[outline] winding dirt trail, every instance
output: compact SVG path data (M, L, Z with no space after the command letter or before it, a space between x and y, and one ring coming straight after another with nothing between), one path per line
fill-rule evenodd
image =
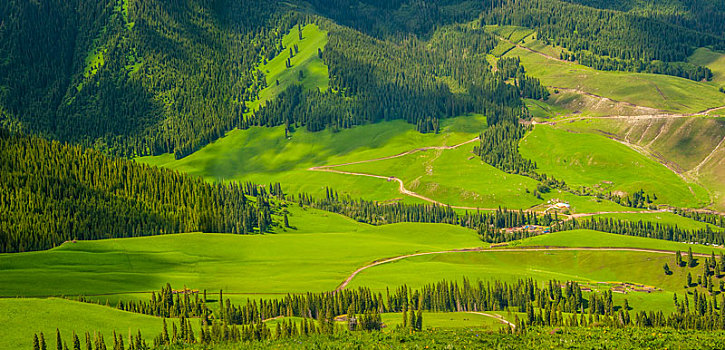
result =
M364 173L344 171L333 168L344 166L367 163L397 158L416 153L431 150L449 150L454 149L477 141L481 138L477 137L470 140L451 146L433 146L418 148L400 153L395 155L339 164L311 167L306 170L313 171L328 172L347 175L371 177L391 181L396 181L399 185L399 193L420 199L430 203L442 206L448 206L454 209L469 210L494 211L498 208L487 208L460 206L451 206L422 195L406 188L404 183L400 178L393 176L387 176Z
M468 311L465 313L481 315L492 318L498 320L498 321L511 327L512 328L516 328L515 324L507 320L501 316L500 315L490 314L482 312L472 311Z
M545 246L541 247L533 246L525 248L501 248L497 249L469 248L429 252L413 253L375 261L367 265L361 267L356 270L343 281L334 291L335 293L342 290L360 273L370 268L381 265L413 257L429 255L455 253L466 253L470 252L491 253L526 252L572 251L593 251L616 252L640 252L658 254L668 254L675 255L676 251L640 248L618 247L553 247ZM693 256L700 257L710 257L710 255L701 253L693 253Z

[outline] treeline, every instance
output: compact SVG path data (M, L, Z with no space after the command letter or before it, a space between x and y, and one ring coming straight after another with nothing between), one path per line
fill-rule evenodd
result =
M685 62L644 61L637 59L623 59L599 56L584 51L580 51L576 53L562 51L559 58L571 61L576 61L581 64L598 70L609 71L624 71L642 73L648 73L668 75L680 77L696 81L711 80L713 76L712 72L709 68Z
M401 119L416 125L420 132L437 132L439 119L475 112L485 114L491 123L500 118L512 119L521 114L523 107L518 90L493 74L485 60L486 53L495 46L496 40L490 33L462 25L448 26L437 30L428 43L411 36L399 43L372 38L354 30L321 20L317 23L329 32L328 42L321 54L330 74L330 89L324 92L292 87L248 117L240 117L239 127L285 125L289 131L304 126L307 130L318 131L326 128L339 129L374 122ZM526 80L523 84L528 88L530 81Z
M714 231L708 226L702 229L683 229L675 225L655 223L640 220L636 221L621 220L612 218L598 218L592 217L587 219L573 219L555 224L551 227L552 232L569 230L586 229L623 235L643 237L680 242L695 242L705 244L709 244L722 245L725 241L725 233Z
M242 234L268 231L275 223L272 218L273 208L268 190L255 185L234 183L210 184L201 179L167 170L140 164L129 160L109 158L97 151L33 137L11 134L0 129L0 253L49 249L66 241L144 236L183 232L224 232ZM246 198L250 195L257 196L256 203ZM271 190L279 191L278 185Z
M591 292L588 299L583 296L580 286L575 282L560 283L554 280L541 287L532 279L521 280L511 283L497 281L493 282L472 282L465 278L460 282L443 281L426 285L419 289L413 289L405 285L392 290L375 293L368 288L346 289L334 292L291 294L281 298L250 300L243 304L235 305L219 291L217 308L206 306L206 291L202 298L196 293L193 301L183 289L174 296L168 283L159 294L153 293L151 302L129 301L118 306L122 310L163 317L201 317L202 325L211 325L215 323L231 325L253 325L277 317L299 317L322 320L330 320L339 315L363 314L369 312L385 313L418 310L438 312L490 311L515 310L519 312L536 309L569 313L574 313L587 309L590 314L613 315L614 309L610 291L600 295ZM180 312L185 309L199 312ZM191 303L199 307L190 307Z
M483 211L471 212L467 211L461 215L448 206L442 206L435 204L406 204L402 203L382 204L378 202L352 199L349 195L341 197L336 191L327 188L325 198L316 199L309 194L298 194L296 200L300 207L307 206L347 216L357 221L375 225L382 225L403 222L440 223L456 225L476 230L483 241L491 243L497 243L526 238L536 233L525 230L515 230L507 232L504 228L516 228L528 225L536 225L547 226L558 221L558 216L549 214L539 215L533 212L527 212L520 210L509 210L503 207L491 212Z
M540 285L532 279L524 279L509 283L498 281L473 283L465 278L460 282L442 281L414 289L404 285L392 290L376 293L367 288L334 292L288 295L279 299L250 301L238 306L224 299L221 290L217 309L206 308L211 316L200 320L201 328L195 333L186 314L179 316L179 326L172 322L171 331L164 318L162 332L154 338L154 348L175 345L234 343L303 337L318 334L332 335L345 330L335 325L335 319L341 316L347 321L347 330L380 330L382 326L380 313L402 312L403 322L401 328L407 331L421 331L423 327L422 311L447 312L511 311L525 314L521 317L515 315L515 333L522 335L527 333L527 329L538 326L566 326L570 327L605 326L618 328L631 327L649 328L669 327L677 329L725 330L725 297L718 301L716 297L694 291L691 304L687 293L682 301L675 295L674 301L676 311L666 315L663 311L638 312L631 316L627 299L620 305L615 305L612 291L586 291L576 282L563 282L552 280ZM86 349L106 349L102 335L97 334L92 338L86 333ZM129 349L136 350L149 348L139 333L128 337ZM303 317L301 322L286 320L278 323L274 332L266 325L265 320L280 317ZM43 349L46 341L42 333L33 338L34 349ZM126 349L123 338L114 333L114 349ZM73 333L73 350L81 348L80 339ZM167 296L171 288L167 286L159 295ZM57 344L63 344L59 331L56 335ZM206 292L200 305L206 305ZM128 301L131 305L140 301Z
M725 228L725 216L720 214L704 212L699 212L694 210L678 208L676 208L672 212L676 214L685 217L698 221L708 223L718 227Z

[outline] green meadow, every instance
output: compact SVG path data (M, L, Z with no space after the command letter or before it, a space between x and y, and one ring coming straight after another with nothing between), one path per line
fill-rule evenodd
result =
M435 328L458 329L464 328L485 329L493 331L498 331L504 324L498 319L474 313L460 312L448 312L444 313L432 312L422 312L424 328ZM392 329L398 326L403 326L402 313L385 313L380 316L387 329ZM486 312L487 314L496 315L494 312Z
M540 172L553 175L558 179L566 181L570 186L585 186L613 192L618 191L630 194L642 189L650 195L655 194L658 198L657 203L664 203L677 206L700 207L710 202L707 191L698 184L687 182L664 166L624 145L601 135L571 132L547 125L538 125L520 142L520 151L524 157L536 161Z
M144 292L160 289L167 281L175 287L187 286L195 289L222 290L232 293L258 293L317 292L333 290L355 269L377 259L417 252L483 246L475 232L455 226L438 224L396 224L377 227L356 223L333 214L326 214L335 217L332 221L318 221L317 225L328 227L326 232L310 227L315 233L302 232L293 234L242 235L195 233L68 243L47 251L0 255L0 296L9 297ZM312 209L291 211L290 225L302 227L309 217L320 213Z
M723 248L704 245L667 241L643 237L628 236L589 230L573 230L552 233L533 237L511 243L509 246L514 247L536 246L569 247L604 247L637 248L676 251L678 250L686 252L690 249L695 253L709 254L713 252L717 255L722 252L725 252Z
M660 213L615 213L599 215L594 215L595 218L610 218L633 222L637 222L641 221L646 222L651 222L655 224L668 225L675 225L683 229L691 230L704 229L707 227L714 231L721 231L722 229L716 226L710 224L697 221L669 212L662 212Z
M89 332L93 338L94 332L101 332L109 348L113 346L113 332L123 336L126 341L129 334L136 335L139 330L149 344L153 344L153 338L162 331L162 318L122 311L109 307L55 298L44 299L22 298L0 298L0 320L4 325L3 335L0 339L0 348L7 349L28 349L32 348L33 335L42 332L49 349L55 349L56 341L56 329L58 329L65 341L69 341L74 331L78 334L82 344L85 342L85 332ZM199 322L191 322L192 326L198 331Z
M309 171L310 167L351 162L395 155L416 148L430 146L453 145L470 140L478 135L486 126L485 117L475 115L441 120L441 134L422 134L415 131L415 126L399 120L356 127L335 132L328 130L313 133L301 128L292 133L290 138L286 138L283 127L270 128L262 127L253 127L247 130L235 129L222 138L183 159L174 160L172 155L137 158L139 162L165 167L205 178L210 181L222 181L233 180L266 183L280 181L290 193L304 192L324 195L326 187L331 187L354 197L379 200L399 199L402 195L398 191L397 183L388 183L379 179ZM474 144L461 147L471 150Z
M690 63L703 66L710 68L713 73L713 77L712 82L720 84L725 84L725 54L705 48L699 48L687 59Z
M574 89L619 101L628 102L636 105L674 112L693 113L725 105L725 94L720 93L715 83L703 83L677 77L653 74L609 71L600 71L579 64L551 59L539 54L516 47L506 53L506 57L519 56L529 75L540 79L545 86ZM524 46L549 55L558 58L558 54L547 48L543 48L541 43L535 40L528 40Z

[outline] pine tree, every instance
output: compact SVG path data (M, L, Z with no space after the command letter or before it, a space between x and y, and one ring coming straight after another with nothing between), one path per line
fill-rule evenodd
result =
M672 274L672 270L671 272L670 268L667 263L665 263L663 269L664 267L664 271L665 275L670 275Z
M73 350L81 350L80 340L78 336L74 331L73 333Z
M689 267L694 267L696 262L695 263L695 259L694 259L691 247L688 248L687 265Z
M48 346L45 343L45 336L42 331L41 333L40 331L40 350L48 350Z
M36 350L40 350L40 346L39 341L37 334L34 334L33 345L33 349Z
M682 267L683 266L683 262L681 252L678 250L677 249L676 256L676 264L678 267Z
M415 328L416 330L421 331L423 326L423 321L422 310L420 307L417 312Z
M62 340L59 329L57 327L56 329L56 346L57 350L63 350L63 345Z

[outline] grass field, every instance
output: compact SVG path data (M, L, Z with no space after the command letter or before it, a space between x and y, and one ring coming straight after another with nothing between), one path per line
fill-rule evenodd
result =
M661 213L641 213L635 214L627 213L613 214L595 215L594 218L611 218L628 221L635 222L641 221L667 225L677 225L679 228L691 230L700 229L707 227L714 231L721 231L722 229L716 226L709 224L697 221L668 212Z
M462 328L486 329L494 331L498 331L504 324L500 321L494 318L478 314L462 312L450 312L446 313L432 312L423 312L423 328L445 328L449 329ZM382 319L388 330L396 327L402 324L402 313L383 313ZM495 313L486 312L492 315Z
M539 78L544 85L548 86L574 89L620 101L627 102L642 106L676 112L697 112L710 108L725 105L725 94L720 93L715 83L703 83L670 76L640 73L605 71L600 71L578 64L553 60L538 54L517 47L509 51L505 56L510 57L519 56L529 75ZM538 41L530 40L525 45L538 51L543 51Z
M317 227L327 225L327 233L270 234L245 236L226 234L187 234L68 243L48 251L0 255L0 296L30 296L120 293L157 290L167 282L176 287L185 285L192 288L239 293L278 293L332 290L358 267L377 259L421 251L433 251L482 245L475 232L455 226L435 224L398 224L374 227L338 217L334 220L336 227L317 219ZM291 225L303 227L303 222L320 212L309 210L293 210L290 220Z
M61 299L52 298L50 299L0 299L0 321L4 326L0 338L0 349L32 349L33 334L43 332L49 349L55 349L56 341L56 328L58 328L64 341L72 348L71 338L73 330L78 334L82 344L86 341L84 337L85 332L99 332L103 335L108 347L113 348L113 330L127 341L129 332L135 336L139 330L149 344L153 344L153 338L162 331L162 319L155 317L122 311L104 306L78 302ZM199 322L190 322L198 334Z
M529 238L509 244L513 247L528 246L546 246L569 247L632 247L648 249L668 250L673 251L679 250L685 252L690 248L696 253L700 253L709 254L713 252L717 255L725 250L720 248L703 245L668 241L642 237L628 236L589 230L574 230L553 233Z
M630 119L626 120L618 119L575 119L559 123L556 127L577 132L597 133L611 135L644 148L664 159L674 168L692 178L696 178L707 188L714 203L713 207L720 210L725 209L725 194L722 189L725 184L725 160L725 149L718 147L725 136L725 119L721 118L701 117L686 118Z
M711 50L707 48L699 48L688 58L688 62L710 68L713 73L713 82L723 85L725 85L725 54Z
M604 191L619 191L631 194L641 189L650 194L656 194L659 202L679 206L698 207L710 203L706 190L697 184L686 182L676 174L657 162L619 143L601 135L582 133L574 133L547 125L539 125L521 141L520 150L524 157L536 161L540 172L552 175L558 179L566 181L570 185L578 186L599 187Z
M290 193L305 192L323 195L327 186L356 197L380 200L401 198L396 184L377 179L307 171L308 167L370 159L392 155L420 147L458 144L476 137L486 126L485 117L473 115L441 120L441 134L422 134L415 131L415 126L399 120L355 127L334 132L327 130L313 133L300 128L289 139L285 138L283 127L270 128L254 127L247 130L232 130L224 137L189 156L180 160L174 160L172 155L137 158L139 162L170 168L205 178L210 181L232 180L266 183L279 180Z
M526 194L526 189L535 190L537 182L527 177L508 174L485 163L471 153L472 144L452 150L432 150L407 155L403 157L367 163L339 167L338 170L373 174L385 176L395 176L403 180L409 190L451 205L487 208L495 208L502 205L511 208L528 208L542 202L530 193Z

